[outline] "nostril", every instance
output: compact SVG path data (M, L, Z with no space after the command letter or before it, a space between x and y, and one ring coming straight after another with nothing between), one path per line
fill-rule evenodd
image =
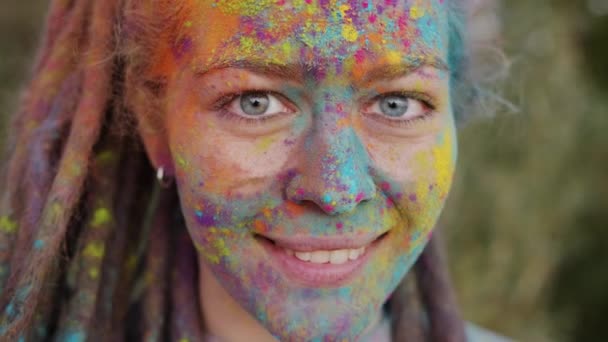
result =
M336 215L346 213L353 211L359 202L346 198L342 198L338 200L333 200L320 206L322 210L326 213L330 215Z
M355 201L358 203L366 199L366 197L365 193L361 192L359 192L356 197Z
M302 174L296 174L289 182L285 189L285 195L287 200L302 205L306 202L313 204L327 214L334 215L345 213L353 211L358 204L373 199L376 194L376 190L375 183L369 177L359 178L346 177L337 175L329 180L325 177L313 177L309 175L306 177Z
M335 214L336 208L334 205L330 204L325 204L327 205L323 205L322 208L323 211L329 214Z

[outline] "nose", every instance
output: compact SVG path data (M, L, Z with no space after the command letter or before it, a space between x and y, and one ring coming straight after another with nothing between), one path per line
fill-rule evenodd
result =
M300 167L287 186L286 191L287 199L299 203L306 201L312 202L328 215L336 215L351 212L361 202L372 199L375 195L376 189L373 180L368 172L369 164L367 152L353 129L348 127L335 129L333 125L319 124L314 131L308 136L302 152Z

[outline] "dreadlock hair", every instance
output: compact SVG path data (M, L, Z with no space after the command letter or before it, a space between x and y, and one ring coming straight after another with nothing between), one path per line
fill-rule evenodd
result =
M162 105L162 79L141 77L148 65L145 57L159 40L170 40L176 33L171 24L180 13L178 1L110 0L52 0L43 38L29 85L24 91L19 108L14 117L8 146L9 156L0 201L0 341L60 340L73 341L95 340L198 341L202 339L202 320L198 306L196 253L185 228L174 187L161 188L156 182L138 136L134 132L135 120L127 105L131 97L147 97L151 113ZM393 338L397 341L465 341L464 330L447 274L444 258L435 233L414 268L416 280L408 276L390 299ZM450 47L450 63L457 67L452 80L457 83L464 80L465 59L461 12L452 4Z

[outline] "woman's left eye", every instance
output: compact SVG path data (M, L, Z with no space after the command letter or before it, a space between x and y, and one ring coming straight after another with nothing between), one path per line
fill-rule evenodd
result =
M380 116L384 119L391 121L402 122L407 122L424 117L431 112L433 108L428 102L421 99L418 99L411 95L403 94L387 94L376 97L365 109L365 114Z
M268 92L247 92L239 95L232 99L228 105L228 109L233 113L240 116L251 119L267 118L268 117L283 113L289 113L293 111L286 107L278 97Z

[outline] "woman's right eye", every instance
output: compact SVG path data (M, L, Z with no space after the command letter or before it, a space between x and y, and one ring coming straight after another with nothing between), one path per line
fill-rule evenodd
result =
M227 109L234 114L249 119L258 119L267 118L276 115L286 113L291 113L294 111L284 105L282 101L276 96L268 92L247 92L239 95L232 99L227 105Z

